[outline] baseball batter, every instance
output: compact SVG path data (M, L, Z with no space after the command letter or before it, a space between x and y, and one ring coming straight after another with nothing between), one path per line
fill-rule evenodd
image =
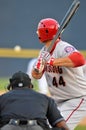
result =
M70 130L74 130L74 129L83 117L86 116L86 79L83 72L83 65L85 64L85 60L82 54L72 45L62 40L61 39L61 35L54 44L52 49L50 53L49 53L46 51L47 49L50 45L52 40L55 36L58 31L59 27L59 23L54 19L50 18L45 18L40 21L37 28L37 34L39 39L41 43L44 43L44 47L41 50L36 63L33 68L32 72L32 76L37 79L39 79L42 77L43 73L45 73L47 82L52 96L55 100L59 106L60 109L70 129Z

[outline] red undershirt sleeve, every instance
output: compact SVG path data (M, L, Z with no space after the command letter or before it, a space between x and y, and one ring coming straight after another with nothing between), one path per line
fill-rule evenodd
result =
M68 56L74 64L74 67L78 67L84 65L85 63L85 59L83 55L79 52L74 52Z

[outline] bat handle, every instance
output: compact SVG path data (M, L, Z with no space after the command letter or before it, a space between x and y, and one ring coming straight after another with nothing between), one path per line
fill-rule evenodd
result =
M42 59L42 63L40 65L39 70L38 68L34 66L34 70L36 73L40 73L43 72L44 69L46 64L46 60L44 59Z

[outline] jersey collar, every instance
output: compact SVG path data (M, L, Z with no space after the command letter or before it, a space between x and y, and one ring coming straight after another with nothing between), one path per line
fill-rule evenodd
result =
M54 44L50 52L50 54L52 54L56 46L59 42L61 39L59 37Z

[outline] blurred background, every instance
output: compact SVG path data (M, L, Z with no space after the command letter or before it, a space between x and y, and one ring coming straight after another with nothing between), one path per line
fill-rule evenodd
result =
M44 18L49 17L56 19L60 23L62 19L67 11L73 0L0 0L0 48L3 49L14 49L16 45L17 46L21 47L23 49L36 49L40 50L41 49L43 45L39 43L38 37L37 37L36 33L36 29L39 21ZM81 0L81 3L79 8L77 12L73 17L66 29L62 35L62 39L69 42L70 43L80 50L85 50L86 48L85 38L86 32L86 14L85 16L86 8L86 0ZM15 72L19 70L21 70L25 72L27 71L27 67L29 60L33 57L25 58L27 57L22 57L20 58L16 56L17 57L10 57L10 54L9 57L3 56L0 57L0 77L6 77L10 76ZM6 51L3 52L6 56L8 52L4 52Z
M0 0L0 92L4 92L5 89L7 91L6 87L8 83L8 79L11 77L14 72L21 70L25 72L27 71L28 64L30 60L34 57L37 57L38 50L40 50L41 49L43 45L39 43L38 37L37 37L36 33L36 29L38 24L41 19L48 17L56 19L59 23L60 23L70 6L73 1L74 0ZM79 8L77 12L73 17L69 24L62 35L62 39L69 42L70 43L80 50L86 50L86 38L85 40L86 34L86 0L80 0L81 3ZM81 126L80 129L77 126L77 130L81 130ZM35 52L37 49L37 53ZM86 130L86 126L85 129L82 130Z

